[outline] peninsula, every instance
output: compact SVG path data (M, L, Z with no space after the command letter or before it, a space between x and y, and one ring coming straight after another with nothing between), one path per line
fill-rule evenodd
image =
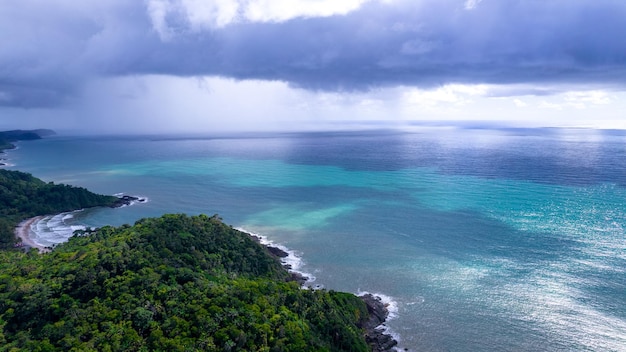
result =
M126 351L157 350L179 351L194 350L219 351L229 350L280 351L388 351L397 343L376 329L385 319L387 312L383 302L370 295L360 298L352 294L323 290L304 289L281 263L278 255L249 236L223 223L218 216L172 214L137 221L133 226L107 227L77 234L50 252L40 255L35 252L14 249L13 230L20 221L40 215L58 213L93 206L113 206L121 201L117 197L93 194L86 189L44 182L28 174L17 171L0 170L0 237L3 248L0 252L0 342L6 349L55 351L68 350L122 350Z

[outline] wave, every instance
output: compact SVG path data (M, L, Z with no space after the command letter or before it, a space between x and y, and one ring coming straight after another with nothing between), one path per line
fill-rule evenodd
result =
M3 149L5 150L0 150L0 168L9 168L17 166L13 162L12 164L12 160L10 157L10 152L14 151L19 149L19 148L16 142L13 142L13 148Z
M86 226L76 223L75 219L75 214L84 211L82 210L78 210L76 211L44 216L37 220L31 224L28 232L30 239L38 245L45 247L53 247L61 243L66 242L69 238L73 236L75 231L80 230L85 230Z
M8 159L7 154L6 152L0 152L0 168L7 167L11 167L15 166L14 164L10 163L10 159Z
M301 253L297 252L279 244L274 243L273 241L269 240L267 236L252 232L242 228L234 228L237 230L245 233L253 237L257 238L262 245L274 247L288 254L285 258L280 258L281 263L286 267L289 272L292 272L300 275L306 279L303 286L319 289L324 287L321 285L312 285L316 281L316 277L310 273L301 270L304 263L301 257Z
M386 321L392 320L398 317L399 306L396 300L390 296L384 294L378 293L374 293L367 291L363 291L359 290L356 294L357 296L361 296L369 294L379 299L385 306L387 308L388 314Z
M138 204L144 204L149 202L151 200L147 197L138 195L134 195L129 197L136 199L130 201L129 204L125 204L118 207L121 208ZM125 193L117 193L113 196L120 198L127 196Z
M392 297L384 294L378 293L371 293L373 292L359 290L356 294L358 296L371 295L381 301L388 311L388 315L384 323L376 328L382 330L384 334L391 336L394 340L398 342L398 345L394 347L394 350L399 351L409 351L406 348L400 347L401 341L401 336L387 325L388 322L397 318L399 310L399 305L397 301Z
M82 230L86 230L87 226L79 222L75 219L75 215L85 210L83 209L74 211L61 213L59 214L42 216L31 223L28 229L26 229L29 239L37 245L44 247L53 247L61 243L67 242L74 235L75 231ZM146 197L136 196L137 200L131 202L123 207L137 204L143 204L150 200Z
M301 275L307 278L306 282L301 286L306 287L311 287L315 289L323 289L323 284L310 285L316 281L316 277L309 273L301 270L304 263L300 253L288 248L283 245L277 244L264 235L249 231L240 227L235 229L258 239L261 244L267 246L275 247L287 253L287 257L281 258L281 263L290 271ZM374 293L359 290L355 295L360 296L370 294L380 300L387 309L388 315L384 323L377 327L385 334L390 336L400 344L401 340L400 335L389 327L386 323L398 317L399 307L398 303L393 297L380 293ZM397 351L407 351L409 350L398 346L393 349Z

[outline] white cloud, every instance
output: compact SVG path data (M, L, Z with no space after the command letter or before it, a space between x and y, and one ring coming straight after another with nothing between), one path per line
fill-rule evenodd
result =
M175 33L175 29L179 29L180 22L170 23L172 18L183 19L186 30L197 31L214 28L220 28L243 20L255 22L280 22L299 17L325 17L335 15L343 15L358 9L365 3L372 0L344 0L340 1L332 0L209 0L145 0L148 13L151 19L153 28L163 40L170 40Z
M488 87L485 85L471 85L451 84L432 90L412 89L404 94L404 98L408 103L426 107L443 106L449 107L465 105L472 102L471 97L487 95Z
M210 1L202 0L181 0L181 4L185 11L190 24L195 29L200 29L209 27L223 27L237 19L238 12L240 5L239 1L229 0L214 0Z
M563 110L563 106L561 104L545 101L547 100L544 100L540 102L539 108L546 109L559 110Z
M550 101L544 100L540 102L539 107L545 109L559 110L570 109L582 110L591 107L596 106L608 105L612 103L613 99L609 93L609 92L601 90L590 90L586 91L578 90L573 90L551 96Z
M366 128L395 126L401 128L409 126L415 121L436 121L444 124L448 121L498 121L517 126L535 127L540 126L579 126L603 128L625 128L626 92L577 91L549 96L525 95L495 98L491 94L498 86L452 84L429 90L422 90L404 87L381 88L366 92L336 92L312 91L295 88L284 82L274 81L246 80L240 81L214 77L182 77L147 75L103 79L93 81L67 111L57 111L50 121L54 121L54 128L81 129L89 133L196 133L235 131L291 131ZM42 110L0 110L0 122L3 112L28 127L34 126L29 121L41 121ZM578 109L566 100L574 97L595 103L585 102L594 109ZM519 106L526 104L524 109L513 108L511 101ZM84 121L83 116L90 116L90 121Z
M594 90L590 91L578 91L568 92L564 94L564 100L571 106L578 109L586 109L588 104L595 105L605 105L611 103L611 98L607 92L599 90Z
M249 0L245 6L245 15L248 20L266 22L279 22L298 17L323 17L346 14L357 9L370 0L343 0L339 1L335 0Z
M529 105L523 101L519 99L514 99L513 101L515 105L519 108L527 107Z
M209 1L203 0L145 0L148 14L151 18L153 29L160 35L161 39L166 41L171 39L175 35L177 31L186 31L195 32L207 29L223 27L238 20L241 7L241 0L213 0Z
M168 0L147 0L147 10L152 22L153 29L156 31L163 40L168 40L171 38L172 34L170 30L166 21L166 17L171 10L171 6Z

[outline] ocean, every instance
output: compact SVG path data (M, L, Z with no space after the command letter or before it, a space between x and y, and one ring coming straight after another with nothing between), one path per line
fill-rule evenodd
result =
M76 137L62 136L18 143L18 149L7 152L9 168L28 172L44 180L85 187L97 193L146 196L148 202L117 209L91 209L42 219L33 229L34 240L47 246L65 241L74 229L87 226L119 225L165 213L218 214L230 225L262 236L293 251L292 264L312 278L308 285L355 293L369 292L381 295L391 304L392 315L386 326L400 341L399 348L422 351L626 351L626 133L583 129L505 129L419 128L409 132L385 131L183 137L177 136Z

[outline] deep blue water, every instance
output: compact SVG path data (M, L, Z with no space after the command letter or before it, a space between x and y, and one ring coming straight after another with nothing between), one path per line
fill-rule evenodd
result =
M168 212L220 214L228 223L265 236L296 251L303 261L301 269L315 277L314 285L352 292L368 291L385 295L394 300L397 312L388 325L401 338L401 347L422 351L626 351L626 136L621 133L586 130L484 130L430 129L409 133L387 132L295 134L218 138L112 137L58 137L19 144L19 149L8 153L13 168L29 172L45 180L83 186L100 193L123 193L146 196L150 202L120 209L87 210L65 218L67 225L117 225ZM43 233L39 241L61 241L66 234ZM60 217L40 226L63 223Z

